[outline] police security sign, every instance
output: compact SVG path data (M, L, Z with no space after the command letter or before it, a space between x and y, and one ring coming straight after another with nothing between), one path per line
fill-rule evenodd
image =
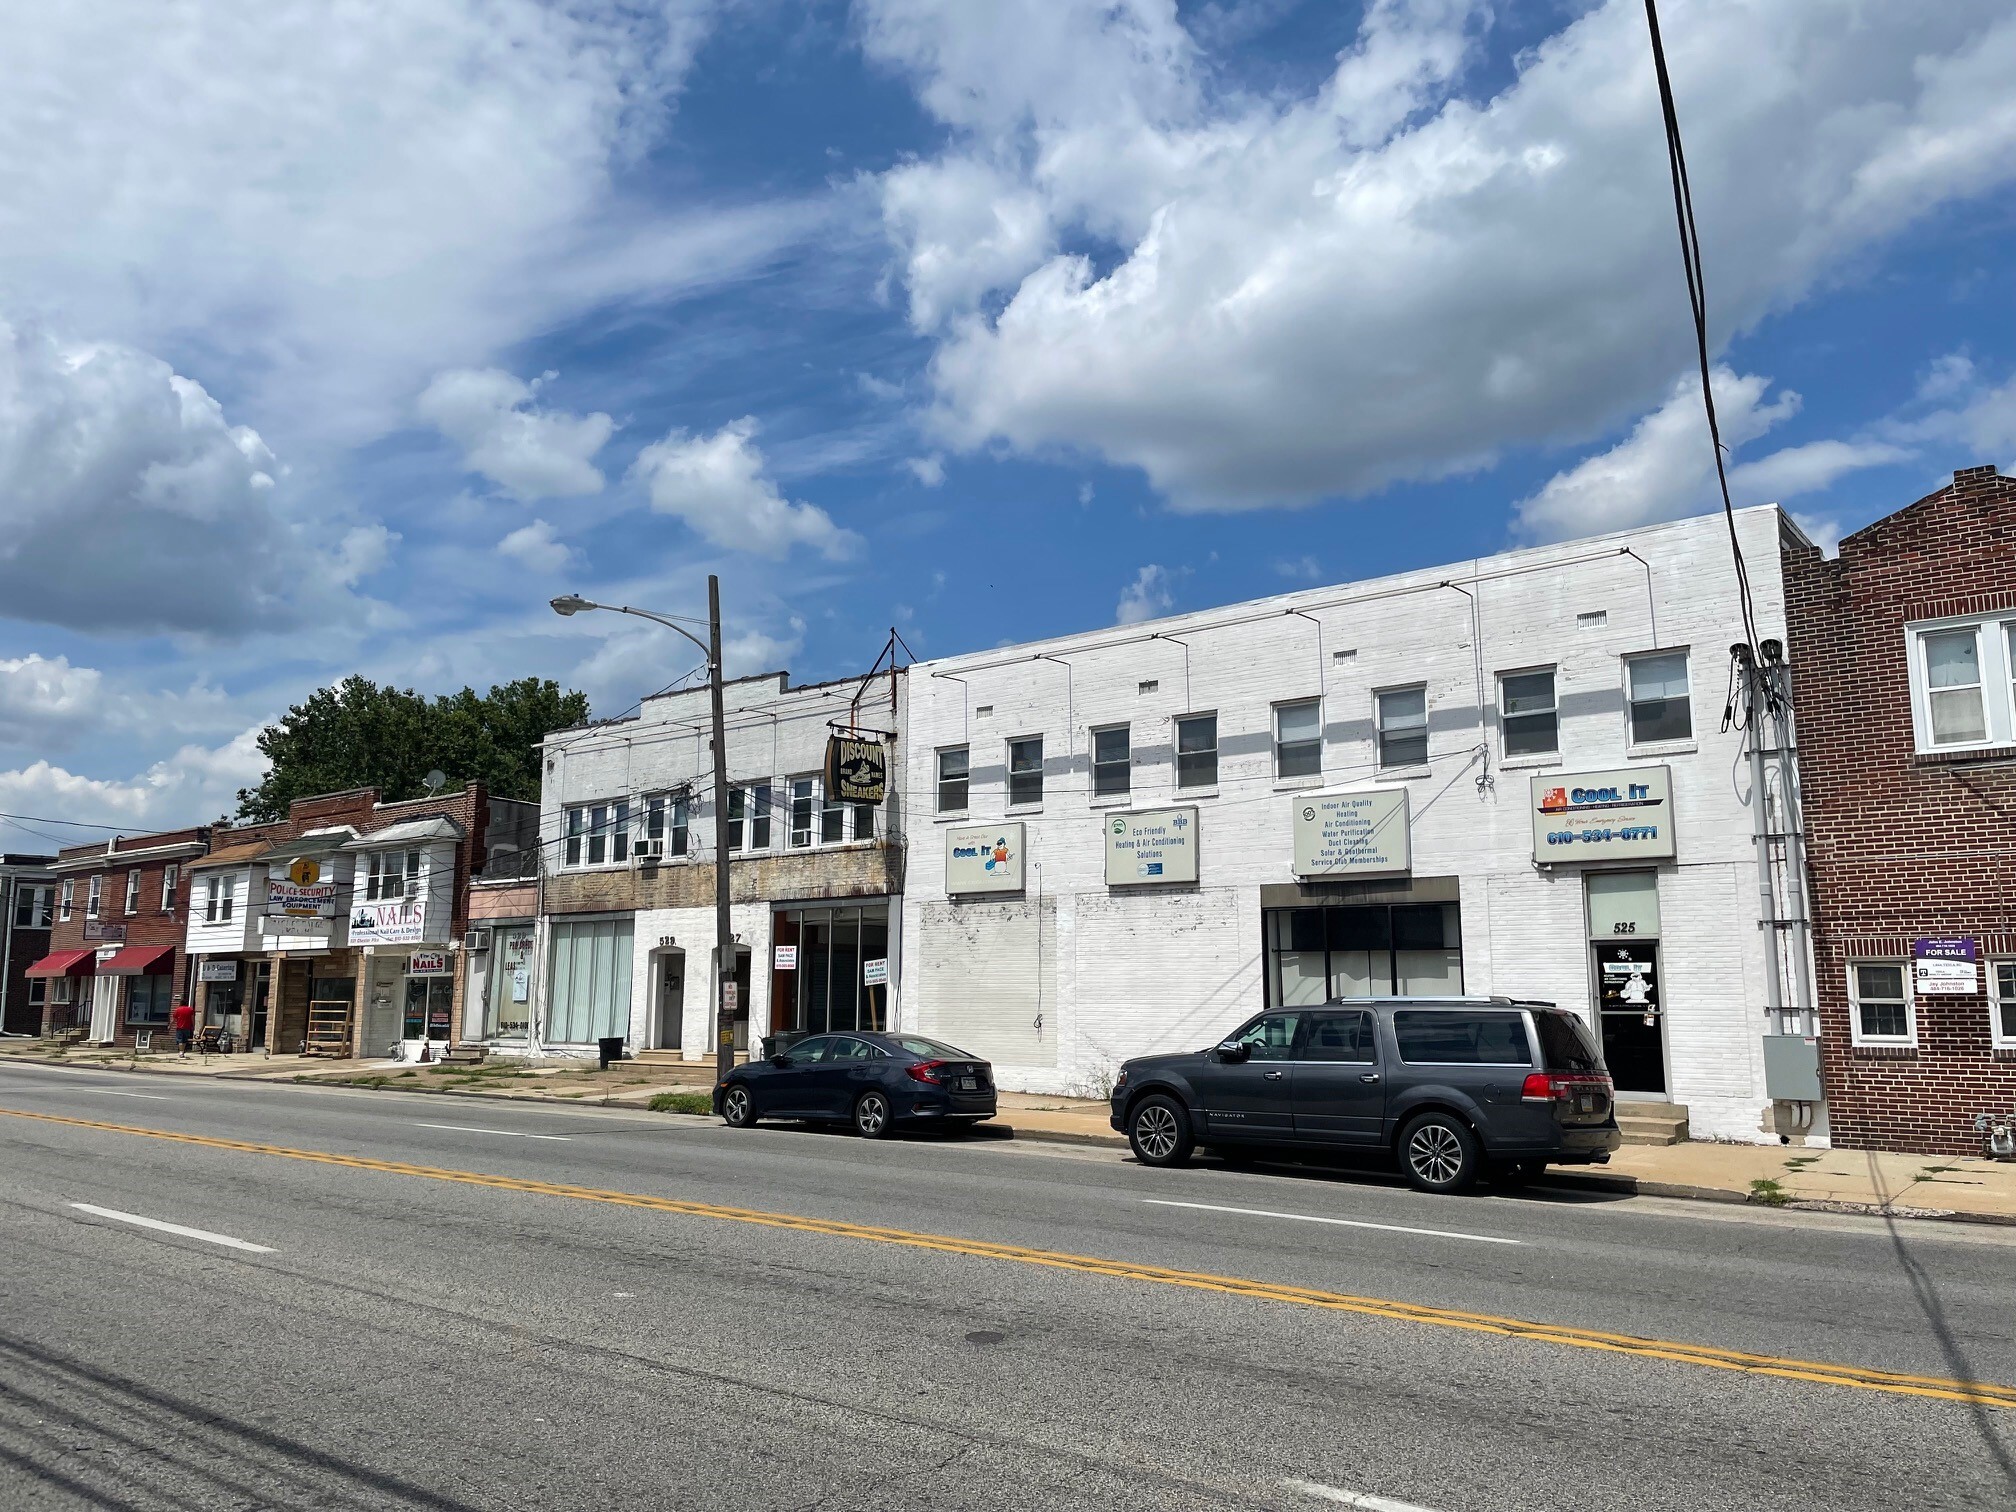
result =
M1661 765L1562 775L1553 773L1530 779L1535 862L1542 865L1666 858L1675 856L1675 828L1669 767Z

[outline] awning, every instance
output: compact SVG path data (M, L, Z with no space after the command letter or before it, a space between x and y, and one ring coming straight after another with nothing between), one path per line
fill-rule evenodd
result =
M98 968L99 974L121 976L168 974L172 971L175 946L130 946L122 949L108 961Z
M25 976L48 978L93 975L96 951L92 949L54 952L36 961L26 969Z

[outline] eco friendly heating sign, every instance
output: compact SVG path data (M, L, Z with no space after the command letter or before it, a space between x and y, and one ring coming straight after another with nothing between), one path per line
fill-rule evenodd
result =
M1125 812L1108 815L1102 822L1105 833L1105 881L1111 886L1197 882L1199 831L1197 807L1193 807Z
M1411 858L1409 795L1406 789L1392 788L1343 793L1303 794L1293 797L1294 873L1302 877L1410 872Z
M1662 765L1572 774L1546 774L1530 779L1535 862L1542 865L1674 857L1675 831L1670 768Z

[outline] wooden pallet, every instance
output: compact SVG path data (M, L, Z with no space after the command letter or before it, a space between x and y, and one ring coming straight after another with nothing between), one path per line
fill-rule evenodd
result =
M310 1001L307 1026L301 1053L305 1055L325 1055L346 1059L350 1053L351 1034L350 1030L351 1004L345 1000Z

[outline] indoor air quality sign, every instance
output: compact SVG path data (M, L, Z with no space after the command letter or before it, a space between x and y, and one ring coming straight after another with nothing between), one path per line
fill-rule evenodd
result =
M1548 774L1530 779L1535 862L1542 865L1673 857L1676 851L1670 768L1662 765L1573 774Z
M1411 868L1410 815L1407 789L1393 788L1341 793L1305 793L1293 797L1294 874L1306 877L1409 872Z
M1101 820L1105 835L1105 880L1109 886L1184 883L1195 883L1198 879L1199 823L1196 807L1112 813Z

